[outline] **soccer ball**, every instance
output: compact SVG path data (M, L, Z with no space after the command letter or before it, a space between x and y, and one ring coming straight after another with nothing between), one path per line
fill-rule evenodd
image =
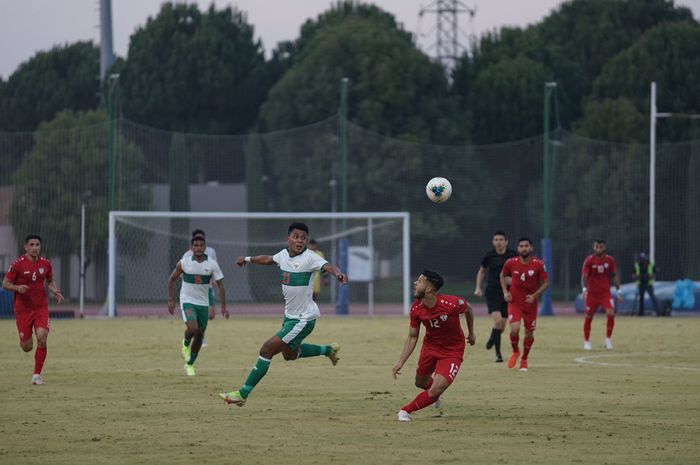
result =
M428 197L432 202L437 203L443 203L447 201L450 197L452 192L452 187L449 181L442 177L436 177L431 179L428 183L426 187L426 193Z

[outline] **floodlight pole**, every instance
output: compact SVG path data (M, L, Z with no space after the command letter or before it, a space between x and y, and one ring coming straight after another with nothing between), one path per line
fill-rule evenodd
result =
M543 202L543 223L542 256L548 273L552 276L552 247L550 235L551 215L551 166L549 126L550 121L549 114L550 101L552 93L556 91L557 82L545 82L544 87L544 117L543 124L544 128L543 143L543 191L544 195ZM540 310L540 315L554 315L551 298L551 285L544 293Z

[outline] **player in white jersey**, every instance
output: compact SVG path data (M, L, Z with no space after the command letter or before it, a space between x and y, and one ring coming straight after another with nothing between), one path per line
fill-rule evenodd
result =
M307 248L309 230L305 224L295 222L289 226L287 239L288 247L273 256L265 255L238 257L236 263L240 266L244 266L248 263L279 266L283 293L285 300L285 312L282 328L262 345L256 364L239 390L219 394L227 404L243 406L252 390L266 374L272 359L277 354L282 353L285 360L325 355L335 366L338 361L337 353L341 347L336 343L325 345L306 344L302 342L313 330L320 313L318 306L312 297L314 281L314 272L319 271L331 273L343 285L347 283L347 276L337 267Z
M211 281L211 286L208 293L209 299L208 298L209 311L208 318L211 320L215 319L215 307L216 301L214 295L214 290L216 286L216 281ZM204 252L210 259L218 262L217 254L214 248L207 245ZM199 237L206 239L205 232L201 229L196 229L192 231L192 238ZM182 258L184 259L192 257L193 253L191 248L184 253ZM203 338L202 347L207 347L208 343L206 338Z
M204 237L199 236L191 238L192 256L180 260L171 274L168 281L168 309L171 315L174 314L176 303L174 296L174 290L177 279L182 275L182 284L180 294L180 306L183 319L186 325L185 336L183 341L182 352L186 362L184 366L185 372L188 376L195 376L193 365L200 349L209 318L209 298L210 282L212 278L217 282L221 304L221 311L223 316L228 319L229 314L226 308L225 291L222 272L217 262L209 257L204 253L206 246Z

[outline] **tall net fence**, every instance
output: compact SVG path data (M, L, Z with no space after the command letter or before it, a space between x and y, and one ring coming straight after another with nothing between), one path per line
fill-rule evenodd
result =
M408 139L384 137L349 122L346 139L341 132L337 115L309 126L268 133L228 136L185 134L158 130L124 120L81 127L21 133L0 133L0 264L4 270L22 250L23 237L29 233L42 234L44 253L53 259L59 281L70 300L78 299L81 206L85 204L86 299L102 306L107 292L107 212L113 210L262 212L405 211L411 214L411 260L413 276L424 268L440 270L447 278L449 291L470 292L483 254L489 249L493 230L506 230L512 246L520 235L533 238L537 255L543 231L543 137L489 146L452 146L421 144ZM591 140L561 130L549 138L553 163L551 228L554 300L569 301L578 293L581 264L596 237L606 239L610 253L618 260L623 283L631 280L634 257L649 250L649 147L644 144L620 144ZM700 141L658 145L656 171L656 261L660 280L700 279L700 187ZM454 191L452 200L439 206L428 202L424 192L426 182L436 175L450 179ZM170 234L184 236L194 223L173 224ZM154 241L149 245L170 248L169 243ZM235 240L222 234L220 241Z

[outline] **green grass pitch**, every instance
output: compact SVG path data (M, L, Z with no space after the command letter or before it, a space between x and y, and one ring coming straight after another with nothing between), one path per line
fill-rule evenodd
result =
M277 330L282 318L242 318L211 321L208 332L209 346L201 351L195 378L184 377L179 347L184 325L178 319L53 320L43 386L30 386L33 357L19 349L14 321L1 321L0 434L0 464L291 464L546 464L688 464L700 461L700 318L618 318L614 336L615 350L603 349L605 317L599 313L593 324L593 352L582 351L581 317L540 318L527 374L493 363L493 353L483 347L490 330L490 319L477 317L477 346L469 348L456 382L447 390L442 411L430 408L414 413L412 423L396 422L397 409L419 393L413 384L418 347L396 382L390 375L407 333L408 318L321 318L308 342L341 342L340 363L335 368L323 357L287 362L276 356L267 375L242 408L224 405L216 393L239 386L255 361L260 344Z

